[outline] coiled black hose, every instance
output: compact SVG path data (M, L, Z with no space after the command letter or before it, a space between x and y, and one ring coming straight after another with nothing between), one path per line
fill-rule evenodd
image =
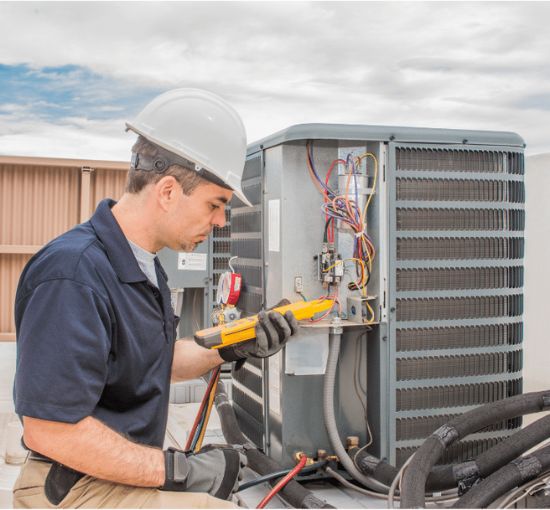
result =
M550 407L550 391L546 390L512 397L488 404L477 408L455 418L429 436L419 449L415 453L409 466L404 473L401 486L401 506L405 508L423 508L425 504L425 498L426 482L431 470L446 448L457 440L497 422L519 416L544 410Z
M498 443L474 460L454 465L442 466L435 466L431 471L426 482L426 491L430 492L446 490L455 487L461 482L467 479L485 478L496 470L505 465L545 439L550 437L550 415L547 415ZM382 483L390 486L398 473L398 469L390 464L373 456L362 450L356 448L350 450L350 455L359 469L366 475L372 476Z
M223 434L227 443L235 445L241 445L245 446L245 452L248 460L248 464L251 469L263 476L281 470L282 467L261 452L248 441L241 431L232 406L228 398L222 381L220 379L216 392L215 403L220 419ZM296 508L335 508L322 500L293 480L292 480L281 490L281 494L287 502Z
M550 444L534 452L533 454L518 458L514 460L489 476L473 487L454 504L452 508L485 508L498 498L513 488L533 479L550 468Z

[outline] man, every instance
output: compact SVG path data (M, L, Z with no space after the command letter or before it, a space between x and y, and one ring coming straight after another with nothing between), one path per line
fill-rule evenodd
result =
M233 507L229 500L237 485L245 455L230 447L206 448L196 455L161 450L166 426L170 381L195 378L224 362L273 355L298 328L293 314L262 313L255 340L230 348L209 351L188 340L175 341L177 321L173 313L165 274L154 254L163 247L191 252L215 227L225 225L225 207L234 194L249 206L240 186L246 148L245 129L237 113L217 95L190 89L176 89L155 98L128 127L139 135L135 145L125 193L119 201L102 200L92 218L49 243L29 261L20 279L15 304L18 355L14 391L16 411L23 419L25 444L31 451L14 489L14 507L135 507L148 508Z

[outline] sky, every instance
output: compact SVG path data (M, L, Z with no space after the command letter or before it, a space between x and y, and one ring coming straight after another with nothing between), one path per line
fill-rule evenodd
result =
M527 145L527 154L550 152L550 57L550 2L62 2L0 2L0 154L116 160L127 160L135 135L124 132L124 122L133 118L147 102L160 93L176 87L196 87L210 90L226 98L241 114L251 142L297 123L317 122L511 131L521 134Z

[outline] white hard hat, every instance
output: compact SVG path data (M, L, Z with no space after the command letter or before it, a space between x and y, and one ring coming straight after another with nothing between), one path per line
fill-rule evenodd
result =
M182 88L169 91L156 97L140 112L133 122L126 122L126 127L172 153L194 163L196 171L206 171L233 190L236 196L248 206L252 205L242 191L241 182L246 156L246 132L240 116L226 101L213 93L197 89Z

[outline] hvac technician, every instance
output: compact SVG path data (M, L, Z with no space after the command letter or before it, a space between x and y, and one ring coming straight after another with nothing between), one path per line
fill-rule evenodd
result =
M190 340L175 341L178 318L173 314L166 274L154 254L165 246L178 251L192 251L215 227L225 225L225 207L233 194L250 206L240 187L247 145L244 127L237 113L217 95L190 89L177 89L158 96L127 127L139 135L135 144L125 193L119 201L102 200L92 218L52 241L32 258L22 273L16 295L17 363L14 391L16 412L23 418L25 444L31 451L14 488L14 507L120 507L165 508L232 507L230 500L246 457L231 447L210 448L190 457L179 451L161 450L167 421L170 381L196 378L224 361L268 356L277 352L298 327L293 314L262 313L254 341L217 351L204 349Z

